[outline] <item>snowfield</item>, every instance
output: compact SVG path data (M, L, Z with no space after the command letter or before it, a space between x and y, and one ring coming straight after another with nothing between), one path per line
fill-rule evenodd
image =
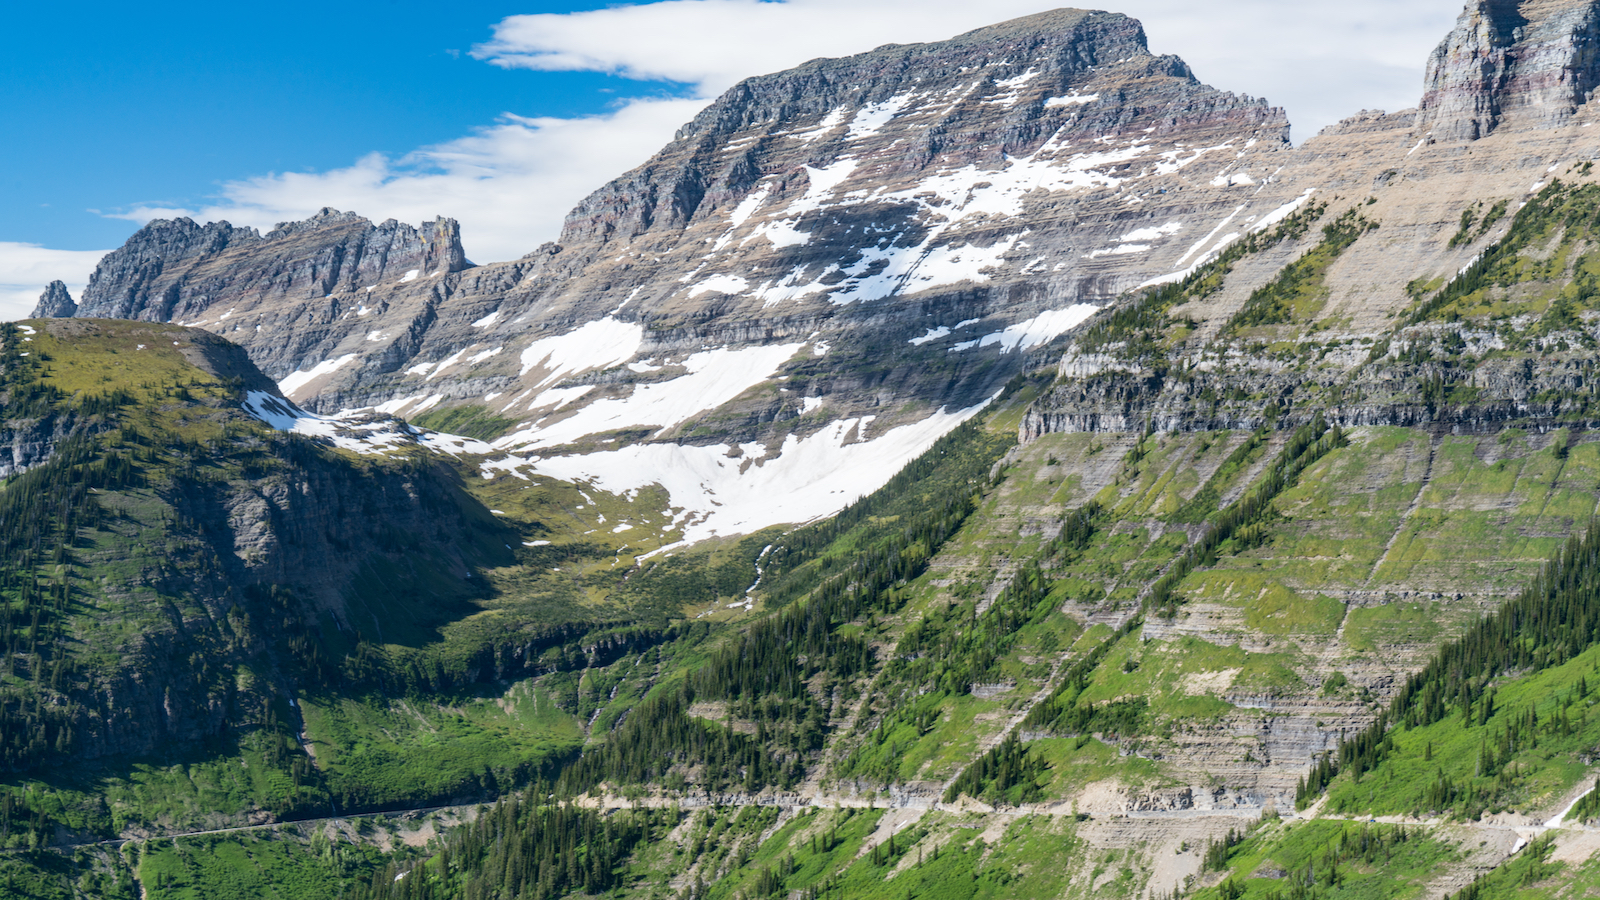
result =
M807 522L831 515L874 490L942 436L986 407L988 402L950 413L943 409L924 420L871 436L872 417L837 420L806 439L790 436L775 450L759 443L738 446L739 456L728 456L735 448L727 443L703 447L649 443L601 453L543 458L508 455L483 463L482 474L491 478L506 472L521 477L528 472L595 487L615 494L631 496L643 488L658 484L670 494L672 506L684 508L677 524L683 529L680 545L689 545L715 536L748 533L777 524Z

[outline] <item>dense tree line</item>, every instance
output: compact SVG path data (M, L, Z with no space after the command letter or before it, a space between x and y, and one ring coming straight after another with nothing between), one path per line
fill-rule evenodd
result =
M1419 305L1407 319L1407 324L1414 324L1436 318L1452 304L1486 289L1515 283L1526 276L1527 261L1523 252L1547 233L1552 226L1563 225L1593 232L1600 229L1600 185L1569 185L1556 178L1518 210L1505 237L1489 247L1468 267L1431 297Z
M920 575L928 562L976 509L981 481L1010 442L965 425L917 459L900 475L920 473L920 478L898 480L873 495L867 509L897 509L895 517L856 516L857 526L842 532L852 545L849 552L836 554L832 565L803 568L788 575L775 589L807 596L803 602L791 604L753 625L719 650L696 672L690 684L698 697L743 701L742 711L753 711L755 701L768 697L808 704L814 703L810 680L824 671L837 680L847 680L869 669L874 659L863 638L838 633L839 627L869 615L896 611L904 598L898 589Z
M1133 302L1112 304L1106 312L1097 315L1078 336L1075 344L1081 352L1096 352L1115 344L1126 344L1122 354L1128 358L1165 357L1157 338L1171 324L1170 310L1190 301L1203 299L1220 290L1227 276L1238 262L1248 256L1269 249L1283 241L1300 239L1326 211L1326 203L1314 202L1268 231L1255 232L1227 246L1217 258L1177 282L1152 289Z
M572 894L601 895L621 885L629 855L642 843L658 838L665 832L666 813L630 812L613 815L562 805L545 805L541 784L521 796L502 801L471 824L453 830L443 849L431 859L401 871L392 866L374 873L371 885L351 893L353 900L550 900Z
M1322 229L1323 240L1317 247L1283 269L1274 280L1254 291L1225 327L1225 332L1251 327L1287 323L1292 320L1296 302L1305 297L1308 291L1317 290L1328 265L1365 234L1379 226L1360 215L1359 209L1351 209Z
M61 442L51 460L9 480L0 495L0 679L7 679L0 691L0 769L22 770L69 757L74 745L73 723L80 710L68 697L80 681L77 668L63 646L75 594L72 551L80 530L97 526L105 513L94 498L95 492L128 486L139 480L137 471L124 453L98 453L92 439L81 435Z
M819 579L864 570L855 553L830 552L848 535L861 551L871 550L860 545L864 536L868 544L889 540L899 544L897 552L948 530L934 523L954 513L965 519L965 506L974 493L982 489L995 462L1016 442L1014 436L989 434L981 417L975 417L942 437L877 490L827 520L794 531L777 542L763 560L763 598L768 605L783 605L811 592ZM896 528L897 520L909 516L918 520L917 524ZM810 563L805 572L795 571ZM905 534L908 529L922 534Z
M1043 786L1040 781L1048 766L1037 752L1025 746L1014 733L1007 734L1000 743L967 766L946 790L943 799L947 804L963 794L995 804L1005 802L1013 805L1032 802L1043 796Z
M1061 682L1048 698L1031 709L1020 726L1022 730L1043 730L1062 735L1086 733L1076 729L1094 721L1092 712L1086 714L1080 711L1077 700L1090 687L1092 676L1115 646L1142 626L1142 619L1135 615L1115 633L1072 664L1063 675Z
M689 716L694 694L686 691L666 691L648 698L632 709L601 746L589 751L562 772L558 784L563 794L576 795L603 783L622 785L653 782L681 786L684 780L674 769L690 770L697 774L699 784L709 790L740 788L754 791L771 784L793 785L803 773L803 766L796 758L780 759L759 737L736 732Z

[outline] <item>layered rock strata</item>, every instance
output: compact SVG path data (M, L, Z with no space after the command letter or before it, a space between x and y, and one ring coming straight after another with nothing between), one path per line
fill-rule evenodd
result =
M153 223L98 271L79 314L167 318L210 328L244 344L268 373L284 380L297 400L319 409L384 404L410 414L426 403L478 402L513 420L537 421L681 375L690 356L710 350L794 345L789 357L754 374L748 386L786 374L808 380L839 416L892 414L907 402L965 407L978 402L1018 369L1023 353L1059 336L1095 307L1153 276L1190 266L1223 237L1218 220L1246 227L1295 200L1271 181L1289 131L1281 109L1201 85L1178 58L1150 54L1140 24L1122 15L1064 10L1007 23L936 44L893 47L748 80L721 97L650 161L599 190L571 212L560 240L518 260L450 274L457 264L410 263L429 284L406 283L397 265L354 278L333 248L346 246L343 220L327 215L263 237L222 224ZM745 401L713 431L747 438L822 425L795 422L808 405L770 390ZM604 352L541 344L597 322L608 330ZM588 396L562 404L547 389L590 385ZM623 425L677 426L636 417Z
M1258 427L1270 419L1292 426L1320 413L1341 424L1418 426L1468 432L1498 429L1515 420L1553 427L1585 416L1596 322L1587 313L1557 329L1523 313L1500 324L1413 320L1422 302L1442 290L1507 233L1517 211L1557 179L1570 186L1594 183L1592 160L1600 157L1600 113L1587 101L1596 77L1590 33L1600 9L1591 3L1479 3L1472 4L1430 62L1427 93L1418 115L1363 113L1314 138L1288 156L1281 180L1314 188L1327 211L1307 232L1238 261L1215 293L1196 297L1170 310L1185 331L1154 356L1126 343L1068 352L1058 367L1059 381L1022 424L1025 439L1052 431L1137 430L1149 423L1168 431ZM1323 244L1322 228L1347 215L1375 225L1320 269L1294 315L1262 328L1238 317L1256 292L1284 276L1286 266ZM1503 65L1501 74L1473 82L1467 74ZM1431 382L1452 386L1434 397L1422 389ZM1576 275L1551 272L1552 285ZM1554 246L1525 251L1542 259Z
M32 317L41 318L71 317L75 315L78 307L64 282L57 280L50 283L42 294Z
M1565 123L1579 107L1588 102L1600 81L1600 10L1585 0L1475 0L1467 4L1455 28L1429 58L1419 125L1421 131L1444 143L1484 138L1508 119L1524 127L1548 127Z

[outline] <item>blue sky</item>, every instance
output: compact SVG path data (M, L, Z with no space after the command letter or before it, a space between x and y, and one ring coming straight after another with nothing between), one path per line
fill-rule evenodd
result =
M10 136L0 152L0 320L24 316L46 281L62 277L77 294L97 259L151 217L184 215L267 228L328 206L414 222L443 215L460 219L469 255L480 262L515 257L556 236L563 213L590 191L645 159L704 104L743 77L895 42L927 41L1062 4L1043 0L662 0L644 3L377 0L363 3L13 5L1 34L0 111ZM1304 7L1275 0L1116 0L1101 5L1142 19L1154 52L1183 55L1203 81L1287 106L1297 140L1361 108L1403 108L1420 97L1423 62L1460 13L1460 0L1353 0Z
M1 241L28 241L62 249L87 250L118 245L137 225L90 212L116 213L142 205L191 206L223 182L266 172L333 169L374 151L397 155L462 136L504 113L565 117L596 112L619 97L658 93L670 88L600 73L507 71L468 56L473 46L491 39L493 25L516 12L571 12L584 4L380 0L360 3L278 4L17 4L6 16L4 84L0 104L11 140L0 143Z

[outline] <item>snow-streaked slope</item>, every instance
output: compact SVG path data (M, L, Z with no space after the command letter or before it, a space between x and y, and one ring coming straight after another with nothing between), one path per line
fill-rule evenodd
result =
M366 410L349 412L334 416L321 416L301 409L293 404L264 391L249 391L243 407L247 412L278 430L324 440L340 449L368 455L379 455L421 447L455 456L488 453L491 449L487 443L470 438L425 430L388 417L374 415Z
M617 494L629 494L655 484L667 489L674 507L681 507L682 542L690 544L715 536L748 533L776 524L805 522L831 515L878 487L947 432L982 410L988 403L953 412L942 410L920 421L871 436L872 417L839 420L807 438L789 437L775 450L756 443L734 447L725 443L703 447L667 444L643 444L608 452L547 458L506 456L483 463L483 476L527 472L589 485Z
M537 385L549 384L564 376L592 369L602 369L626 363L636 355L644 340L644 328L641 324L623 322L608 316L585 324L577 329L562 335L536 340L523 349L521 356L521 374L525 376L536 370L543 373Z
M642 426L666 429L683 422L697 413L715 409L776 374L779 367L805 346L802 342L735 349L719 348L692 354L682 364L689 374L663 382L635 386L627 397L598 399L569 416L546 425L542 419L494 442L499 449L527 449L565 444L589 435ZM547 392L533 401L532 409L550 405Z
M313 381L323 376L332 374L351 362L357 359L357 354L347 354L336 358L326 360L305 371L295 371L279 381L279 387L286 396L292 397Z

